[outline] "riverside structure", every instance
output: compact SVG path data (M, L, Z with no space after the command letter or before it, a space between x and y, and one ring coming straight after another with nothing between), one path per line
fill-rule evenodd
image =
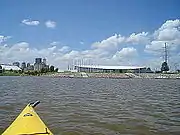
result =
M147 68L142 66L108 66L92 65L75 65L74 68L79 72L94 72L109 73L124 73L128 72L139 73L145 73L147 72Z

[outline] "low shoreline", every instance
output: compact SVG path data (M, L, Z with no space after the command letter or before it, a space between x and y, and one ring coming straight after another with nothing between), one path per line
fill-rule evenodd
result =
M64 78L104 78L125 79L133 79L131 78L140 79L146 78L149 79L180 79L180 74L172 74L156 73L137 73L139 74L131 73L90 73L79 72L75 73L58 73L46 75L43 76L53 77Z
M0 76L39 76L48 77L65 78L104 78L121 79L141 79L145 78L150 79L180 79L180 74L178 73L174 74L164 73L93 73L77 72L61 72L59 73L56 72L52 73L45 73L34 75L30 75L22 73L9 73L5 74L1 73Z

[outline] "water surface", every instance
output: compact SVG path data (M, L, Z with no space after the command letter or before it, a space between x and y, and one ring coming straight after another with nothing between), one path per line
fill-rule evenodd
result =
M126 135L180 135L180 80L150 79L108 79L88 78L84 79L72 78L61 78L39 77L0 77L0 134L9 125L26 105L28 103L33 101L40 100L41 104L36 109L37 112L55 135L119 135L117 134Z

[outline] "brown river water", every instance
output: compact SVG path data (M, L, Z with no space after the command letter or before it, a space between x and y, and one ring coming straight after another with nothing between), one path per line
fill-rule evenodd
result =
M39 100L42 102L36 107L36 111L42 119L55 135L180 135L180 80L166 79L111 79L85 78L87 79L79 78L63 78L41 77L0 77L0 135L18 115L27 103Z

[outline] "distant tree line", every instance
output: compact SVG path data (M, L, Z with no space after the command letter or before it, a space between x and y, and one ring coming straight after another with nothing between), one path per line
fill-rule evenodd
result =
M58 68L55 69L54 66L50 66L50 68L49 69L45 68L42 68L40 72L42 73L53 72L58 72Z
M35 76L33 75L40 75L48 73L58 72L58 68L53 67L55 66L50 66L49 70L48 68L43 68L39 71L33 70L26 70L28 71L20 70L15 70L11 69L8 71L7 71L4 69L2 69L2 72L8 72L17 74L21 75L22 74L31 75Z

